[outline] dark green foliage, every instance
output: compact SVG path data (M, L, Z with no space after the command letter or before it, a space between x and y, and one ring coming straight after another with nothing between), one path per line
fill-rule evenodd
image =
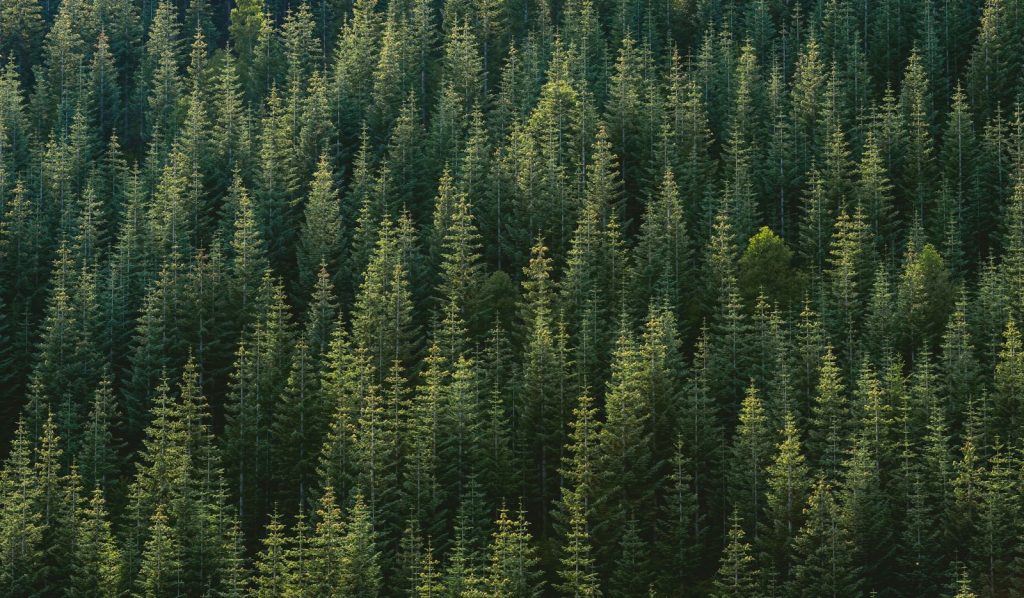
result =
M770 302L780 304L784 309L792 306L802 298L804 282L802 274L793 268L793 253L779 237L767 227L763 227L751 238L738 263L737 281L741 292L748 303L752 303L755 297L763 293Z
M190 1L0 0L0 594L15 596L810 596L1010 596L1024 592L1022 463L1024 411L1024 5L1021 0L663 2L614 0Z

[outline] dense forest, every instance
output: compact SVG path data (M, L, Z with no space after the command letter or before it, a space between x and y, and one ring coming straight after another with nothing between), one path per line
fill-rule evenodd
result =
M0 0L0 596L446 596L987 597L1024 595L1024 0Z

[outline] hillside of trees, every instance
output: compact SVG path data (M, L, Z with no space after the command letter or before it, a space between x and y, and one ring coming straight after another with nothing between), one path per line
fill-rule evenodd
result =
M0 0L0 596L682 597L1004 597L1024 594L1024 0Z

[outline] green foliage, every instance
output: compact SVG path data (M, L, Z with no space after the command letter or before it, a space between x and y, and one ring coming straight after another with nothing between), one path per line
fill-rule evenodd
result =
M793 268L793 254L784 241L767 227L762 227L749 241L738 263L737 283L745 299L749 303L760 294L764 294L768 300L784 308L794 305L803 295L804 280L800 272Z
M379 596L840 596L1016 595L1022 592L1021 401L1024 384L1020 323L1024 317L1024 11L1021 0L754 2L415 0L341 2L0 0L0 485L0 595Z
M723 554L721 564L715 578L713 595L724 597L752 597L760 596L758 575L751 552L751 545L745 541L745 536L738 516L734 514L728 535L728 542Z

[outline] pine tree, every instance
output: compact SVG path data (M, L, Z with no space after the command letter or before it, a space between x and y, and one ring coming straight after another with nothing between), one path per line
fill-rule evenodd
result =
M300 556L307 567L302 589L314 595L331 595L340 585L340 567L344 561L344 548L346 527L332 487L328 486L323 489L316 512L316 523L315 530L309 539L307 548Z
M413 313L413 302L410 287L409 261L403 250L400 231L386 216L379 228L378 239L357 295L352 315L352 333L354 343L369 354L378 382L382 382L391 363L397 359L407 368L412 366L417 336Z
M970 63L967 70L970 94L976 111L983 120L990 118L998 108L1008 109L1014 100L1016 90L1012 88L1019 79L1021 70L1020 49L1022 27L1019 22L1019 8L1016 4L999 0L988 0L983 6L976 40L970 55Z
M659 121L657 101L643 76L649 68L646 50L638 46L633 36L627 34L622 39L619 53L608 80L607 120L609 127L609 136L620 160L620 175L630 195L647 185L652 165L650 155L646 148L651 148Z
M351 16L346 19L339 36L331 72L331 90L333 118L336 130L346 146L351 145L360 126L366 121L372 100L371 93L376 65L375 57L379 55L380 43L381 16L375 9L377 4L376 0L360 0L353 3Z
M516 440L517 447L526 463L532 463L529 473L526 499L532 513L540 518L540 537L546 537L549 530L547 514L557 490L557 474L562 449L564 445L565 426L569 413L569 390L566 386L567 357L564 337L557 325L551 275L551 262L545 246L538 244L533 249L531 262L524 271L523 292L520 316L524 329L524 338L520 411L515 414L520 435Z
M656 468L659 464L653 462L653 438L649 411L645 409L643 398L645 387L642 370L643 358L634 334L625 326L621 332L612 356L611 374L606 393L605 404L606 420L600 431L595 471L597 499L601 506L595 519L595 534L603 550L609 551L623 536L628 523L636 514L646 512L652 505L657 481ZM607 551L602 557L609 558Z
M538 560L524 512L520 511L515 519L509 518L507 509L503 506L499 511L494 534L489 550L489 561L486 571L486 586L489 593L520 598L542 595L543 585L536 570Z
M174 531L169 525L165 507L161 504L156 509L151 519L149 536L145 544L139 573L135 583L135 595L142 597L155 597L167 595L174 595L180 592L181 580L183 573L181 548L175 536Z
M679 188L671 169L666 167L663 179L657 193L647 205L640 231L634 259L637 264L637 270L643 295L640 300L658 297L675 306L683 307L682 300L689 286L689 277L692 267L690 263L690 245Z
M79 515L79 528L76 536L69 589L73 594L84 595L112 596L122 593L125 582L121 554L112 531L102 490L97 486L93 491L91 497Z
M275 513L271 518L262 539L262 549L257 556L255 567L256 575L254 594L261 598L284 595L287 586L289 562L286 553L286 539L284 535L284 527L279 520L279 516Z
M1001 446L996 445L990 461L991 467L982 478L977 499L977 527L969 546L973 569L979 573L979 583L984 592L994 595L1006 591L1012 575L1011 547L1020 533L1020 518L1021 506L1017 489L1015 456Z
M177 132L180 116L180 101L183 95L182 84L179 72L180 59L180 34L173 5L159 1L146 44L146 55L143 67L148 87L148 110L144 138L163 139L173 140Z
M37 55L40 35L44 28L42 8L38 3L27 1L23 2L18 1L4 7L0 21L0 36L5 40L0 47L0 53L11 56L13 62L23 74L31 72L33 64L38 59Z
M447 176L442 175L434 216L434 232L439 262L439 280L437 288L441 296L442 310L453 310L469 331L479 332L484 323L475 320L480 310L478 293L482 280L482 270L480 262L481 244L473 216L473 206L469 204L467 195L452 189L453 182ZM456 355L466 348L453 348L451 354Z
M304 293L311 290L317 279L317 272L324 267L334 277L339 277L343 263L343 255L342 250L346 244L345 229L341 220L340 203L334 185L333 176L326 154L322 154L311 185L310 194L305 206L304 221L297 248L299 289Z
M4 587L14 595L22 589L29 588L43 561L43 537L46 530L41 509L41 492L32 463L32 443L22 418L19 422L13 439L10 452L4 464L0 484L3 491L0 495L0 540L5 562L0 579Z
M339 583L337 587L343 595L364 596L376 596L381 589L382 583L379 561L380 557L375 545L375 535L370 510L358 493L355 498L355 502L350 512L345 536L341 547L342 565L339 575Z
M765 523L759 534L758 548L784 583L791 578L792 559L791 554L792 543L805 519L803 510L811 489L808 467L802 454L798 429L793 414L787 414L781 432L783 439L778 446L776 455L768 470Z
M812 416L809 435L809 449L812 456L823 470L833 479L838 471L850 436L850 408L835 357L829 346L821 362L817 391L812 408Z
M592 549L587 528L586 509L579 490L569 490L564 493L563 503L569 515L569 531L567 532L559 574L561 582L557 589L566 595L571 595L576 597L601 596L597 575L593 568L594 560L591 554Z
M244 80L247 72L243 71L243 61L236 61L233 54L225 53L219 68L213 76L211 99L211 128L209 140L213 153L211 168L212 197L216 197L226 192L228 179L238 170L246 180L251 180L250 172L253 165L252 147L253 141L249 128L250 116L244 103ZM241 10L247 10L248 6L242 6Z
M906 125L906 154L901 165L902 176L895 182L901 200L900 212L920 221L926 228L933 229L932 215L933 211L934 182L937 176L937 168L935 162L930 104L931 100L930 82L927 80L919 54L915 50L908 60L900 96L900 105Z
M401 408L401 404L393 406L386 403L379 387L371 386L367 390L359 410L352 437L355 462L355 483L358 490L366 493L367 501L366 507L375 528L379 530L386 542L398 537L402 526L395 514L400 511L398 505L398 471L401 448L400 428L395 415ZM392 390L390 400L400 399ZM401 370L395 372L400 376Z
M600 594L597 576L594 566L593 549L590 533L590 519L593 515L594 463L600 428L592 398L585 392L580 395L574 410L566 453L570 455L563 467L564 482L556 516L564 529L561 550L559 577L561 581L559 591L576 596L594 596Z
M757 531L761 524L761 515L765 481L768 461L774 442L770 434L767 418L756 388L752 385L747 392L740 409L739 422L731 445L732 450L729 485L734 519L747 528L753 530L753 539L757 540Z
M759 587L760 583L758 574L751 551L751 545L746 542L740 515L734 513L732 517L728 537L728 542L721 558L721 564L715 576L713 595L723 597L755 597L761 595Z
M858 178L855 189L855 195L860 207L865 214L867 222L876 250L892 250L897 240L894 220L896 216L893 189L882 155L882 150L873 132L869 131L866 136L864 152L858 165Z
M836 220L826 275L826 301L828 321L832 322L832 336L840 350L840 355L847 369L854 367L856 361L857 331L862 318L866 283L865 267L869 258L863 210L859 209L853 213L843 210Z
M315 487L316 464L327 426L328 413L320 387L320 368L316 357L305 339L300 338L296 344L289 375L271 425L272 443L274 447L272 455L272 469L277 473L273 476L280 484L282 501L287 512L292 512L295 504L301 508L305 503L311 488Z
M412 595L418 598L434 598L445 594L445 586L441 579L441 569L440 564L434 559L432 547L428 544L419 570L415 580L415 584Z
M945 399L948 418L954 430L959 430L967 405L980 398L978 394L981 373L966 317L967 300L962 295L957 301L953 312L949 317L943 339L939 369L941 392Z
M1012 443L1018 436L1020 409L1017 403L1020 385L1024 383L1024 353L1022 353L1020 333L1012 317L1007 323L1004 335L1004 341L998 357L993 378L992 398L996 419L1000 424L998 434Z
M233 223L228 254L231 260L232 280L231 284L232 300L237 309L241 311L236 317L242 318L242 324L248 323L253 302L262 278L269 265L266 250L260 230L254 205L243 185L240 175L236 173L226 201L225 206L233 208L234 212L231 217Z
M587 167L583 203L570 244L562 287L564 316L578 347L576 361L580 387L599 386L602 381L601 372L606 369L607 354L611 331L604 323L609 319L613 309L622 303L622 288L627 278L618 227L619 199L620 183L607 134L602 126L594 143L591 164Z
M78 459L78 465L83 477L84 486L102 487L107 492L115 491L118 485L122 461L120 440L116 435L120 420L116 402L113 392L111 378L106 374L101 380L95 391L91 407L84 428L82 444Z
M852 544L830 486L826 481L818 480L809 498L806 510L806 522L794 540L794 577L790 585L790 591L796 596L840 596L859 592L859 575L853 564Z

